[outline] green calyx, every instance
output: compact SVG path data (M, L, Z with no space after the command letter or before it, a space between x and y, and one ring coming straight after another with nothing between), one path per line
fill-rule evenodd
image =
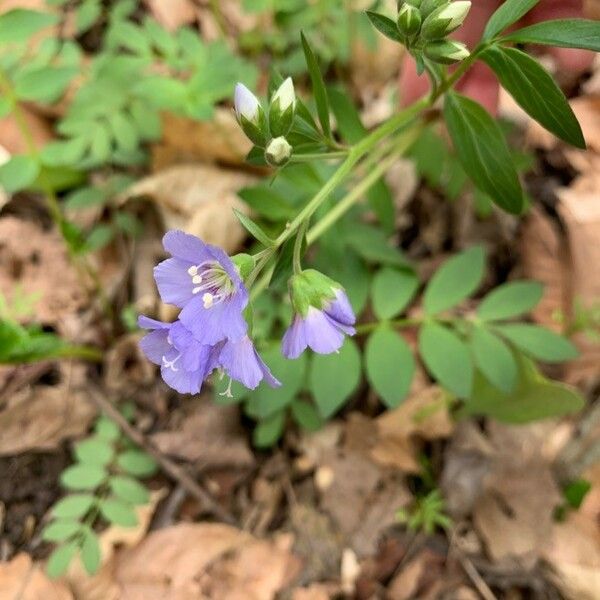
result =
M240 253L230 258L237 269L242 279L243 280L247 279L255 264L254 259L250 254Z
M312 269L308 269L292 276L289 281L289 289L291 301L295 312L305 317L308 311L311 306L320 310L329 302L335 299L337 290L343 289L341 285L318 271Z

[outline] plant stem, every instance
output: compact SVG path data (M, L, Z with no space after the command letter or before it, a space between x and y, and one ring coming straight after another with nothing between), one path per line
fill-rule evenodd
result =
M302 249L303 243L310 220L308 217L301 225L298 230L295 241L294 245L293 254L293 265L294 273L297 274L301 272L302 270L301 260L302 256Z
M290 159L290 163L299 163L308 162L314 160L326 160L330 159L343 158L348 155L348 151L335 151L332 152L305 154L292 155Z

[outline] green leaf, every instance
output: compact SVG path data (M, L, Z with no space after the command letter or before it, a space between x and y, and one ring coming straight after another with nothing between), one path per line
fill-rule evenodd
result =
M107 224L102 224L95 227L90 233L85 242L85 251L93 251L98 250L106 246L114 238L115 232L112 226Z
M75 25L77 33L80 34L90 29L97 19L101 16L102 8L98 0L84 0L77 10L76 14Z
M109 441L113 441L117 440L120 436L120 430L117 424L112 421L107 417L101 416L97 421L94 429L97 436L102 439Z
M518 375L516 363L512 352L502 340L488 330L482 327L476 327L473 331L470 341L476 366L487 378L492 384L504 392L509 393L514 390Z
M86 514L95 502L95 496L88 494L76 494L65 497L52 507L52 515L57 518L77 518Z
M53 103L60 99L72 79L77 72L77 69L69 67L53 67L45 66L40 68L28 71L15 78L15 94L20 100L34 101L46 103Z
M305 353L295 360L288 360L283 357L279 344L271 347L261 354L275 377L282 382L282 386L278 388L272 388L264 382L255 390L249 394L249 413L260 419L264 419L286 407L294 398L296 394L302 387L306 378L307 358Z
M272 446L278 441L282 434L285 421L285 411L281 411L272 415L268 418L260 422L254 430L253 435L253 444L258 448L267 448Z
M433 315L452 308L475 292L481 283L484 274L485 256L483 248L479 246L475 246L447 260L435 273L427 285L424 295L424 308L427 314Z
M564 337L540 326L520 323L516 324L496 325L495 330L515 345L526 353L539 360L546 362L561 362L575 359L579 354L577 348L568 340Z
M105 470L99 466L86 464L76 464L66 469L61 476L61 482L66 488L77 490L85 490L94 489L103 482L106 476Z
M301 32L301 40L305 58L311 80L313 93L317 109L319 119L325 137L331 138L331 130L329 116L329 101L322 74L319 67L317 60L305 36Z
M86 186L78 189L68 194L64 202L65 208L73 210L74 209L85 208L103 205L107 200L105 192L98 187Z
M468 347L454 332L434 322L430 322L422 326L419 335L419 348L420 354L429 372L441 385L460 398L470 397L473 379L473 365Z
M88 575L93 575L98 571L101 561L101 552L97 535L90 529L85 530L83 542L81 548L81 560Z
M150 495L145 486L133 478L125 476L114 476L108 481L112 492L120 499L135 505L141 504L145 504L150 500Z
M491 46L481 54L481 58L496 74L501 84L524 110L544 127L563 140L579 148L585 149L586 145L580 125L565 96L554 80L538 62L520 50L495 46Z
M102 514L109 522L125 527L134 527L138 522L138 518L131 504L127 503L115 498L109 498L102 501L100 505L100 510Z
M379 328L368 339L365 352L365 364L367 379L388 408L394 408L398 406L408 393L415 371L415 363L413 355L405 340L397 333L387 328Z
M539 374L530 360L522 356L518 356L519 374L518 382L513 392L509 394L503 392L493 385L482 375L477 371L475 375L472 396L464 403L464 411L469 415L484 415L505 423L520 424L553 417L558 417L579 411L585 404L583 399L575 389L563 384L547 380Z
M482 301L477 310L477 315L481 320L488 321L494 321L506 319L521 315L527 313L535 307L541 299L543 292L543 285L538 282L532 281L515 281L501 285L490 292Z
M596 52L600 52L600 22L586 19L561 19L541 22L510 33L503 37L503 41L508 41L516 43L528 43L546 45L558 47L587 49Z
M79 461L83 463L101 466L105 466L112 460L114 452L112 445L99 439L88 439L77 444L75 448L75 455Z
M259 215L271 221L285 221L289 220L295 216L295 209L283 195L264 185L257 186L244 188L238 192L238 195Z
M271 247L274 243L258 225L248 217L236 209L232 209L234 213L242 225L253 237L267 247Z
M511 25L517 22L537 4L540 0L505 0L492 15L488 21L482 37L482 41L487 41L494 38Z
M14 155L6 162L0 166L0 185L7 193L11 194L26 188L35 181L40 169L40 165L34 158L24 155Z
M129 450L122 453L118 456L117 463L124 471L138 477L144 477L153 475L157 468L155 461L147 454L140 450Z
M294 419L299 426L306 430L313 432L322 428L324 422L315 407L309 402L301 400L295 400L291 405L291 412Z
M405 43L396 24L393 20L381 14L367 10L366 13L373 26L381 33L392 40L401 43Z
M58 547L50 554L46 569L49 576L54 579L60 577L67 569L71 561L74 557L78 550L79 546L77 542L74 541Z
M44 540L56 542L64 541L76 534L80 530L81 524L75 520L60 519L51 522L44 528L42 536Z
M321 416L326 419L333 415L356 389L360 381L361 367L360 354L354 341L347 339L339 352L326 355L317 354L313 355L308 379L310 388Z
M10 42L27 41L37 32L58 22L58 17L52 14L31 10L17 8L6 12L0 16L0 43L4 44Z
M349 95L342 89L338 87L328 87L328 94L331 106L339 132L344 140L350 144L355 144L367 135L367 130L363 125L360 119L360 116Z
M403 312L408 304L414 296L419 286L419 282L416 276L412 271L389 268L383 268L377 272L372 283L372 295L373 309L376 316L381 320L390 319Z
M478 188L489 194L496 204L511 213L518 214L523 210L524 202L521 186L505 139L499 127L486 110L476 102L462 95L452 92L445 95L444 117L457 155L465 171Z
M407 260L399 249L391 246L388 242L387 236L381 229L361 223L353 222L347 232L347 244L360 256L370 262L392 265L406 268L409 264Z

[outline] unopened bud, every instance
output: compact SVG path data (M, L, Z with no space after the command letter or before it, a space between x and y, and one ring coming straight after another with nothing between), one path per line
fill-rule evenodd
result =
M273 166L282 166L288 162L292 153L292 147L288 142L285 137L281 136L271 140L267 146L265 152L265 158L268 163Z
M405 4L406 5L407 5L415 7L415 8L419 8L422 2L422 0L398 0L397 7L399 12Z
M407 37L411 37L419 33L421 22L421 15L419 9L409 4L404 4L401 8L398 14L397 24L399 31Z
M421 30L421 36L425 39L440 39L445 37L460 27L464 21L471 7L471 2L468 0L460 0L441 7L432 12L424 21Z
M263 148L266 141L266 120L264 112L256 96L242 83L238 83L235 88L234 99L234 108L237 119L244 132L253 143Z
M295 110L296 98L292 79L288 77L281 85L275 93L272 98L269 110L269 123L271 135L276 136L282 136L287 135L292 126Z
M450 0L423 0L419 6L421 14L423 20L427 18L432 12L439 8L443 6L448 5Z
M451 64L462 61L468 57L470 53L466 46L463 43L452 40L440 40L428 43L424 49L424 53L427 57L435 62L443 64Z

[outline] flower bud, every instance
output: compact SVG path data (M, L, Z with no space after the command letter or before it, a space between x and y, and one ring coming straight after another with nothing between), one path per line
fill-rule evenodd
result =
M427 57L435 62L443 64L451 64L462 61L470 55L469 51L463 43L452 40L440 40L438 41L429 42L424 49L424 53Z
M282 166L288 162L293 150L291 145L288 142L285 137L281 136L271 140L267 146L265 152L265 160L272 166Z
M311 306L320 310L330 302L336 298L336 292L344 289L341 285L317 270L312 269L308 269L292 276L289 281L289 289L291 302L295 312L304 317Z
M255 95L245 86L241 83L238 83L235 88L234 99L234 108L237 120L248 138L255 144L263 148L266 141L266 119L264 111Z
M399 11L398 15L397 24L399 31L407 37L411 37L418 34L421 24L421 15L419 9L409 4L404 4Z
M471 2L468 0L458 0L460 1L450 3L435 10L427 17L423 23L421 30L421 36L425 39L440 39L445 37L462 25L471 7Z
M247 278L254 267L255 263L254 259L251 255L244 253L240 253L236 255L231 257L231 259L243 281Z
M450 0L422 0L419 7L421 14L423 20L427 18L433 11L443 6L448 5Z
M398 0L397 7L398 11L400 11L404 5L414 6L412 7L418 8L421 6L422 0Z
M269 124L272 137L285 136L291 128L295 112L296 98L292 79L288 77L281 85L272 97L269 112Z

